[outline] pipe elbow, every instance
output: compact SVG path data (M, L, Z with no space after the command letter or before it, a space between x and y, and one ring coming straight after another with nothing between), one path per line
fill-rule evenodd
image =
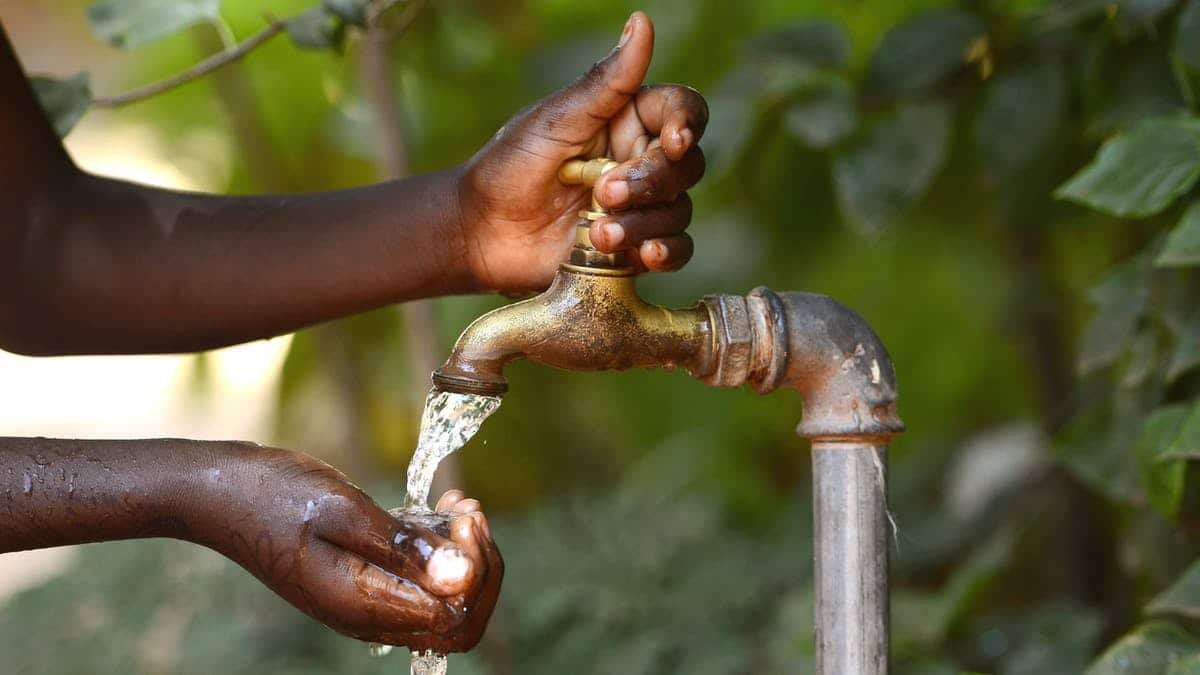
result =
M824 295L796 292L777 294L761 289L755 293L760 296L775 295L776 301L768 301L775 322L786 324L787 355L778 385L799 390L804 398L804 415L798 429L800 435L809 438L889 437L905 430L896 408L897 388L894 365L880 338L861 316L840 303Z

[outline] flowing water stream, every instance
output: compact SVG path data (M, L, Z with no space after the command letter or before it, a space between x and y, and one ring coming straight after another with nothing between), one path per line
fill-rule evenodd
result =
M421 421L418 444L408 467L406 499L402 509L392 509L393 515L407 520L430 521L427 526L437 529L432 520L437 519L428 505L428 496L436 469L445 458L466 444L478 431L484 420L498 409L502 399L495 397L435 391L429 392ZM412 651L410 675L445 675L447 668L447 656L429 651L422 652ZM382 656L392 650L388 645L371 644L371 654Z

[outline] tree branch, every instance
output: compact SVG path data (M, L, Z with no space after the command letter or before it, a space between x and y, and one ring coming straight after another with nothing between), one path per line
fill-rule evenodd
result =
M233 48L219 52L201 61L189 69L155 83L136 88L125 93L107 97L98 97L91 100L94 106L104 108L115 108L145 99L177 87L204 76L224 66L237 61L285 30L287 24L287 20L273 20L266 27Z

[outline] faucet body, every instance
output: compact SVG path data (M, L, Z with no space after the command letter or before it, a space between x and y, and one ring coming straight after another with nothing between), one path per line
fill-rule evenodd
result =
M499 396L508 388L503 376L503 367L513 360L526 359L561 369L577 371L620 370L636 367L683 367L694 373L706 371L712 342L708 312L702 304L676 311L647 303L637 295L635 275L628 271L590 268L564 263L550 286L543 294L492 311L476 319L463 333L446 363L434 373L433 380L439 389Z
M549 289L534 298L502 307L478 318L462 333L446 363L433 374L434 386L440 390L499 396L508 389L502 370L513 360L526 359L569 371L617 370L638 367L686 368L694 377L711 386L736 387L747 385L764 394L782 387L799 390L805 406L797 434L811 440L814 483L814 556L816 673L885 675L889 668L887 445L891 437L905 430L896 410L896 383L893 364L878 336L859 315L826 296L798 292L776 293L762 286L747 295L709 295L691 308L672 310L646 303L636 292L636 279L625 252L601 253L590 246L586 221L580 224L569 262L563 263ZM616 162L597 159L568 162L558 176L566 184L591 184ZM580 216L588 220L603 215L596 201Z

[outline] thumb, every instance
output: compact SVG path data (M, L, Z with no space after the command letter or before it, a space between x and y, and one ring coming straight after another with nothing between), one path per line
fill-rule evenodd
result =
M636 94L648 70L653 52L654 32L652 21L644 12L636 11L628 18L616 47L579 79L547 100L537 115L537 125L542 128L545 137L557 139L572 145L584 144L605 127L610 119Z

